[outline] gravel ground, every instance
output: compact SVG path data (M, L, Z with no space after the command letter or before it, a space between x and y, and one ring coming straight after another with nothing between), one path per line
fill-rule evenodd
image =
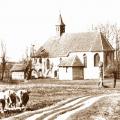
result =
M110 97L106 97L97 102L92 106L82 111L77 113L70 119L68 120L120 120L120 96L113 96L115 97L108 96Z

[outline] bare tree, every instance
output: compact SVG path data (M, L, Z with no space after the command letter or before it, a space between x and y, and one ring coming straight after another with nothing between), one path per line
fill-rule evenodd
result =
M6 46L3 42L2 40L1 43L1 81L3 81L4 77L4 75L6 67L7 60L6 55Z
M24 62L26 66L26 72L25 70L26 75L25 75L27 80L31 79L32 67L32 61L30 55L30 50L29 52L28 47L26 50Z
M27 62L26 69L26 78L27 80L31 79L32 67L32 60L30 58Z
M118 66L120 62L120 28L116 25L118 24L111 24L113 25L109 24L104 24L106 25L101 24L94 27L92 24L92 31L98 31L102 33L106 39L110 42L112 46L115 50L114 55L115 55L114 58L114 62L108 65L105 69L106 71L103 72L107 72L113 75L114 81L113 85L115 88L116 84L116 80L119 75L118 76L119 72L119 68L118 70L119 67Z
M94 27L92 24L92 30L94 31L98 31L102 33L103 33L103 34L105 37L111 44L115 50L115 59L118 60L119 59L120 45L120 28L118 28L117 24L112 24L114 25L108 24L104 24L106 25L101 24Z

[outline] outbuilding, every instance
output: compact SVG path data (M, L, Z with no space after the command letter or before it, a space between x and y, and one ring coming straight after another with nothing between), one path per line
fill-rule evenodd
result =
M84 67L79 58L77 57L79 56L74 56L70 57L64 58L64 60L62 60L59 66L59 79L62 80L77 80L84 79L83 68Z
M12 80L24 80L25 79L26 65L24 64L14 64L12 68L11 69L11 76Z

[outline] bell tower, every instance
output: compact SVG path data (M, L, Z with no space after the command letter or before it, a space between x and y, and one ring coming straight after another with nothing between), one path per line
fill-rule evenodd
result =
M56 32L57 36L61 37L62 34L65 33L65 25L62 19L62 17L60 13L56 26Z

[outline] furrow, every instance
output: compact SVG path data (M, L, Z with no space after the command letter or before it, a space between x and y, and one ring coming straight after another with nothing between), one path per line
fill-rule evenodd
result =
M91 98L81 103L82 105L80 107L76 107L76 109L73 109L65 112L64 114L59 114L59 116L56 116L56 118L54 118L54 120L68 120L69 118L71 118L70 116L74 115L76 113L91 106L93 104L98 101L98 100L105 96L93 97L93 98ZM53 119L53 118L52 119Z
M87 97L83 97L78 99L71 102L66 103L65 105L55 109L52 109L49 111L44 112L40 114L36 114L26 119L27 120L42 120L46 118L46 117L53 116L55 113L55 115L59 113L61 113L61 111L64 112L70 108L71 108L79 104L86 99L90 98L89 97L88 95Z

